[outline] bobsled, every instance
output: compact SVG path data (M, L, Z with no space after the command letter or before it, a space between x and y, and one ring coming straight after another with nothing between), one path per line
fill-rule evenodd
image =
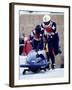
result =
M23 73L24 74L27 72L25 71L30 71L34 73L37 73L41 71L42 70L46 71L46 68L48 64L45 54L43 50L41 51L35 52L37 51L33 50L32 51L31 50L27 56L26 61L26 63L22 65L19 66L22 68L24 68Z

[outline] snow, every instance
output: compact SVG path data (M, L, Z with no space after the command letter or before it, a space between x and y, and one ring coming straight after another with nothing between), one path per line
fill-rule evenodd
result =
M27 63L26 62L27 56L20 56L20 65L23 64Z
M20 68L20 72L19 75L20 79L25 79L23 80L28 79L34 79L47 78L53 78L64 77L64 68L57 68L53 70L52 69L44 71L44 70L39 72L39 73L28 72L27 70L26 74L23 75L23 72L24 68ZM26 60L27 56L20 56L20 65L23 64L27 63L26 62Z
M64 69L60 69L60 68L52 70L53 69L45 71L41 71L38 73L26 72L26 74L24 75L22 74L23 70L23 69L24 68L20 69L20 79L38 79L43 78L41 79L46 78L54 78L63 77L64 75Z

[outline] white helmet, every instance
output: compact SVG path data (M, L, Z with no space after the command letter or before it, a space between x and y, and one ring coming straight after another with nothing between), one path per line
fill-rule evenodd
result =
M43 20L43 22L47 22L51 20L51 17L48 15L44 15Z

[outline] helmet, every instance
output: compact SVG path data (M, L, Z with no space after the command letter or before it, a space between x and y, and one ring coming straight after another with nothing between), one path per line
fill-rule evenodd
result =
M44 15L43 20L43 22L47 22L51 20L51 17L48 15Z
M41 26L39 25L38 24L35 28L36 32L40 33L41 31Z

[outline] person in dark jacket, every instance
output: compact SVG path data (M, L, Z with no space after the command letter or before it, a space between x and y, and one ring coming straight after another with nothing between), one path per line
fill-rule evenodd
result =
M39 51L37 50L42 50L43 48L43 42L41 30L41 26L40 25L36 25L35 29L33 30L32 31L30 35L30 39L32 42L32 46L34 50Z
M51 65L51 68L54 69L55 67L55 55L58 55L56 54L61 53L61 50L59 48L59 37L56 27L56 23L53 21L52 21L50 16L48 15L44 15L43 20L43 24L42 22L41 27L44 32L45 37L46 41L48 44L48 52L46 53L48 61L48 63L50 58L52 63ZM50 69L49 67L49 63L47 68Z

